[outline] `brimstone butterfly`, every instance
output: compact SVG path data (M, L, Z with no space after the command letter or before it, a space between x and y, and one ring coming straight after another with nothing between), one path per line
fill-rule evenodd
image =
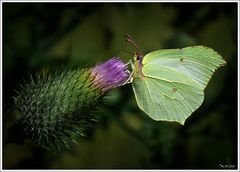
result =
M130 36L126 35L128 41L132 43L136 47L137 51L132 66L133 71L132 82L132 86L138 106L142 110L153 119L159 121L159 120L168 121L176 121L183 125L186 119L203 103L204 97L204 90L215 71L221 66L226 64L225 60L216 52L210 48L202 46L196 46L179 49L167 49L154 51L144 56L141 55L136 45L133 41Z

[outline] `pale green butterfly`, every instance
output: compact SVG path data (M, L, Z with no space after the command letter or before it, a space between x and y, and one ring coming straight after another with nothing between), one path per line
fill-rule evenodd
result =
M132 67L133 72L132 75L132 85L136 100L139 107L142 110L153 119L159 121L159 120L168 121L176 121L183 125L186 119L203 103L204 97L204 90L215 71L221 66L225 65L226 61L216 52L210 48L202 46L196 46L179 49L167 49L154 51L144 56L141 55L136 45L130 36L126 35L127 40L135 46L137 50Z

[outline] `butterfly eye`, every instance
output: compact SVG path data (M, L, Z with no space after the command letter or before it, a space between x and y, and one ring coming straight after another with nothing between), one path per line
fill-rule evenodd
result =
M143 56L138 54L136 55L137 59L136 57L137 61L141 61L139 62L142 63Z

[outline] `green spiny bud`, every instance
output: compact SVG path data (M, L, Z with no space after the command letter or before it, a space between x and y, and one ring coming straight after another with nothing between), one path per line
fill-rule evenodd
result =
M63 146L68 147L68 141L74 141L76 136L85 134L86 130L95 122L93 113L97 106L101 101L106 92L125 83L129 76L129 72L125 64L119 59L114 58L93 68L72 70L53 75L54 76L48 75L43 77L39 77L35 82L32 78L32 81L23 85L18 93L18 95L15 99L15 103L17 106L20 113L20 122L26 134L31 137L33 141L46 148L50 149L54 148L58 149Z

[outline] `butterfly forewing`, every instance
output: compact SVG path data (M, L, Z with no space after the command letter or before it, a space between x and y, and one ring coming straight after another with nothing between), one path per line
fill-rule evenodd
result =
M196 46L194 47L187 47L182 49L178 49L160 50L152 52L146 55L143 60L143 65L148 64L161 64L161 65L173 68L180 72L184 73L192 78L198 82L202 86L203 90L207 85L209 81L213 74L216 70L218 68L226 63L218 53L213 50L213 49L201 46Z

